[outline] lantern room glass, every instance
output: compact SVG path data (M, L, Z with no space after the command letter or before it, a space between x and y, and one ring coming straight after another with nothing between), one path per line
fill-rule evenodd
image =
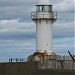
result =
M48 5L40 5L36 6L36 11L39 12L51 12L52 10L52 6Z

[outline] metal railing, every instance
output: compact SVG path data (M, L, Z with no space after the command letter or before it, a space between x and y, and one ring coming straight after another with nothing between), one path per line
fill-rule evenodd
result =
M53 13L55 12L47 12L49 13L43 12L39 12L39 13L35 11L33 12L31 12L31 16L32 20L41 19L50 19L57 20L57 12ZM41 17L38 17L39 16Z
M54 70L52 69L57 70L75 70L75 63L70 56L61 56L61 58L59 59L50 59L46 61L38 61L38 69L51 69ZM10 58L9 61L10 63L15 62L27 62L27 58ZM75 55L73 55L73 56L75 60Z
M59 70L57 69L62 70L75 70L75 62L73 60L69 59L64 59L66 60L62 59L63 60L59 59L61 60L55 60L43 61L39 62L38 67L40 69L52 69ZM65 58L67 57L69 56L65 56ZM75 57L74 56L74 58L75 58Z
M27 58L11 58L10 57L9 62L27 62Z
M39 62L38 68L41 69L54 69L67 70L75 70L75 62L74 62L71 60L54 60L56 61L53 60L49 61Z

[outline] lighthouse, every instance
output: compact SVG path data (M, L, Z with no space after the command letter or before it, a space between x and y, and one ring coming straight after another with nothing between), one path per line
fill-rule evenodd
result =
M39 0L38 4L36 6L36 11L32 12L31 17L32 15L32 19L36 24L36 52L42 52L47 51L49 54L53 52L53 45L52 40L53 42L52 31L52 27L53 23L57 20L57 14L55 14L52 10L52 5L50 5L50 1L48 0Z
M41 56L45 55L49 55L54 54L53 49L53 43L52 28L53 24L57 19L57 12L54 13L52 9L52 6L54 5L51 5L49 0L39 0L37 5L36 6L36 11L34 11L31 13L31 17L34 22L35 22L36 26L36 51L33 55L37 60L39 57L39 56L43 55Z

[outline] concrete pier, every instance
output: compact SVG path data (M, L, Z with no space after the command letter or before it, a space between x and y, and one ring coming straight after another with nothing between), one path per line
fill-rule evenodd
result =
M0 75L75 75L75 70L56 70L50 69L52 70L48 69L39 69L38 66L38 62L14 62L10 63L0 63Z

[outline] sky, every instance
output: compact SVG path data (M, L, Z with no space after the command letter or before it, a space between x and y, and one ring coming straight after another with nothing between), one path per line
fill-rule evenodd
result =
M38 0L0 0L0 62L7 62L9 58L26 58L30 55L34 53L36 50L36 27L35 23L31 20L31 12L36 10L36 7L35 6L38 2ZM53 51L57 54L64 55L68 54L68 50L69 51L73 54L75 54L75 48L74 39L75 41L74 30L75 26L74 25L74 18L75 14L74 16L75 11L74 6L75 0L50 0L50 4L54 5L53 6L53 11L58 13L58 18L57 16L58 20L53 24Z

